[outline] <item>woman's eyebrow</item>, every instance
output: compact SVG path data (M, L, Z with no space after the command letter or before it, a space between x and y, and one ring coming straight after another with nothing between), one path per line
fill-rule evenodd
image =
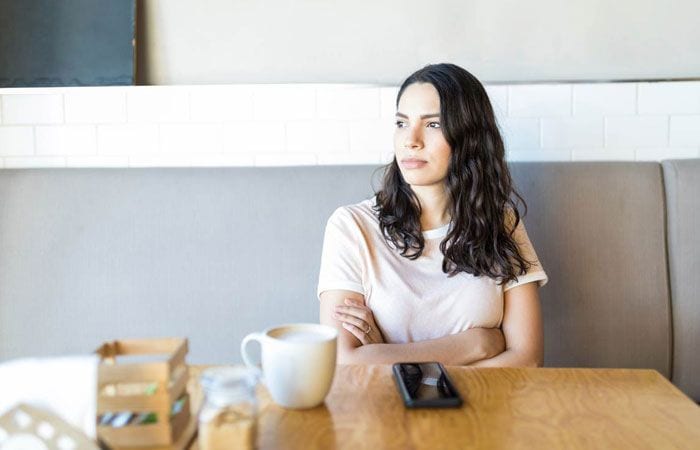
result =
M429 114L421 115L420 118L423 119L438 117L440 117L440 114L438 113L432 113L434 114ZM400 112L396 112L396 116L404 118L408 118L408 116Z

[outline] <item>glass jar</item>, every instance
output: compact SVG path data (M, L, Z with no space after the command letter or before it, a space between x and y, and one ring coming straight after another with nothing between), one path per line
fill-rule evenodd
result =
M242 367L223 367L206 369L200 377L200 381L204 396L203 404L199 414L199 449L204 450L237 449L251 449L255 447L257 413L257 402L255 394L255 388L257 380L256 374L250 369Z

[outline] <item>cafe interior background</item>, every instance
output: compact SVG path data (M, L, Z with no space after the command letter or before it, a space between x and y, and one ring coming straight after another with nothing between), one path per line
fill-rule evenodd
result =
M700 158L700 2L687 0L668 3L634 0L508 1L465 0L344 2L308 0L92 1L49 2L0 0L0 169L91 169L299 167L379 165L391 161L396 93L403 78L426 63L453 62L467 69L484 83L495 110L510 162L591 161L653 161ZM32 328L33 318L24 312L22 326L9 320L18 307L0 303L0 359L95 350L83 345L93 337L87 332L62 333L58 324L40 336L55 335L56 341L23 344L32 352L19 355L10 342L14 330ZM212 362L210 346L219 336L216 330L205 330L191 344L191 360L197 363ZM31 271L27 275L41 292L50 292L57 277ZM40 224L26 224L27 230L45 240ZM61 238L80 242L83 229ZM5 255L0 260L7 268L18 255ZM85 321L100 320L103 328L108 323L99 313ZM0 245L12 247L0 234ZM95 280L109 287L113 281ZM34 308L36 315L51 314Z
M700 150L699 47L700 31L694 22L700 7L694 0L674 1L673 6L651 1L498 1L380 1L369 3L306 0L242 1L209 0L192 3L177 0L137 2L134 51L121 67L91 54L97 51L120 56L119 51L91 34L91 19L79 24L70 5L44 22L36 20L44 28L33 33L37 43L13 27L20 41L11 43L7 33L0 33L3 52L0 130L0 167L274 166L287 165L380 164L392 158L393 111L397 87L405 76L424 64L447 61L466 67L486 85L505 138L510 161L649 160L698 157ZM86 57L102 63L104 73L82 72L83 80L61 70L61 63L79 72ZM27 52L49 35L62 53L49 58L39 52ZM41 88L41 84L109 83L110 79L126 86ZM37 72L12 73L11 54ZM114 34L134 32L128 19ZM90 12L98 16L104 2L97 2ZM41 71L48 65L60 75ZM102 29L111 21L100 18ZM7 15L3 26L12 27Z

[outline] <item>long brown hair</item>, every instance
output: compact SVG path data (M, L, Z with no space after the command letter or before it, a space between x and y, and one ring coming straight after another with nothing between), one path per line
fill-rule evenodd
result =
M441 269L450 276L463 272L477 276L485 275L503 284L515 279L526 272L531 263L522 256L512 235L521 218L517 203L522 204L526 215L527 207L523 198L515 191L505 157L505 149L488 95L480 82L468 71L453 64L435 64L426 66L409 76L400 87L396 100L397 106L406 87L414 83L430 83L438 91L440 102L441 129L452 150L448 172L445 182L448 193L452 224L446 237L439 245L444 257ZM420 227L421 208L418 198L404 179L395 158L385 167L382 188L377 193L376 211L384 238L396 247L404 257L414 260L421 256L425 243Z

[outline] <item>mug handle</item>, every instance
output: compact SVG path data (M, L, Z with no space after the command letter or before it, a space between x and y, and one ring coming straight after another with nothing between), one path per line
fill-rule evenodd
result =
M256 371L256 375L260 378L262 377L262 369L261 364L255 364L250 357L247 350L247 345L252 341L256 341L260 343L262 350L262 339L265 335L262 333L250 333L242 340L240 348L241 354L246 366Z

